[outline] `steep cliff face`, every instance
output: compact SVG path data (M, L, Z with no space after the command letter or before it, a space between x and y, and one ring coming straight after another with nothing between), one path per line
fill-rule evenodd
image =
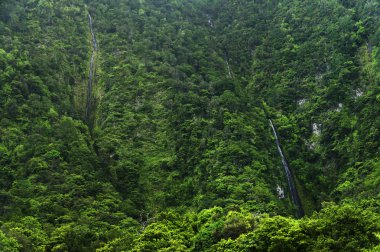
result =
M380 6L376 1L248 1L213 0L180 1L135 0L55 1L45 0L5 1L0 1L0 250L21 251L47 250L62 251L152 251L169 250L188 251L349 250L375 247L379 242L379 207L380 75L380 32L379 28Z

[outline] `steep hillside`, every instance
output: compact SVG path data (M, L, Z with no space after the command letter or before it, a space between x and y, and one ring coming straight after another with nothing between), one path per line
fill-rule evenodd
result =
M376 1L325 1L129 0L16 0L5 0L0 4L0 251L360 251L376 251L380 245L380 163L379 159L380 125L380 3Z

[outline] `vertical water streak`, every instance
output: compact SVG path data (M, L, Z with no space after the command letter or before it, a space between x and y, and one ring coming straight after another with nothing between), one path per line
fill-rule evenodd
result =
M86 116L87 122L90 116L91 110L92 90L93 72L94 56L94 52L92 52L92 54L90 62L89 77L88 81L87 94L86 111Z
M295 184L293 180L292 174L285 157L280 144L278 135L275 127L271 119L269 119L272 130L274 135L277 148L280 155L287 179L288 184L291 198L292 202L297 209L296 216L298 217L302 217L304 213L302 207Z
M225 60L228 72L228 77L231 78L232 78L232 74L230 68L228 60L227 59Z
M228 78L232 78L232 74L228 60L229 56L228 58L228 52L225 48L224 53L224 58L227 69L227 76Z
M90 14L88 14L89 24L90 30L91 32L93 49L90 62L89 77L88 82L87 93L86 112L86 119L88 123L90 119L91 110L92 98L93 79L94 73L94 61L95 53L97 50L97 46L95 34L93 30L93 27L92 18Z
M93 27L92 18L90 14L88 14L89 22L90 29L92 37L93 46L93 50L96 51L97 51L97 44L95 34L93 30Z

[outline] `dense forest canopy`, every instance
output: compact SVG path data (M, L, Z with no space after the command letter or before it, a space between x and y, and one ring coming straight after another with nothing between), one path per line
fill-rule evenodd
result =
M191 0L0 0L0 251L303 251L379 251L380 242L380 0L374 0Z

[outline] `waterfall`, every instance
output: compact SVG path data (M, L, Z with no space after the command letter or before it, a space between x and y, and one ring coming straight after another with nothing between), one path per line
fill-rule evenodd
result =
M300 200L298 194L292 175L286 159L283 152L279 141L278 134L274 125L271 119L269 119L270 124L273 131L273 135L274 135L277 148L281 158L288 184L292 202L293 204L296 208L296 217L301 218L304 214Z
M228 60L227 59L225 60L228 72L228 77L231 78L232 78L232 76L229 64Z
M91 32L93 49L90 62L89 77L88 82L87 93L86 112L86 119L88 123L89 121L91 112L92 94L93 83L94 69L94 60L95 54L97 50L97 44L95 34L93 30L93 27L92 18L90 14L88 14L89 24L90 30Z
M226 48L224 51L224 58L227 69L227 76L228 78L232 78L232 74L228 60L229 56L228 58L228 52Z
M92 37L93 46L93 50L96 51L97 49L97 44L95 34L93 30L93 27L92 18L90 14L88 14L89 22L90 29Z
M88 81L87 95L86 110L86 119L88 120L90 116L91 108L92 89L93 73L94 56L94 52L92 52L92 54L90 62L89 78Z

